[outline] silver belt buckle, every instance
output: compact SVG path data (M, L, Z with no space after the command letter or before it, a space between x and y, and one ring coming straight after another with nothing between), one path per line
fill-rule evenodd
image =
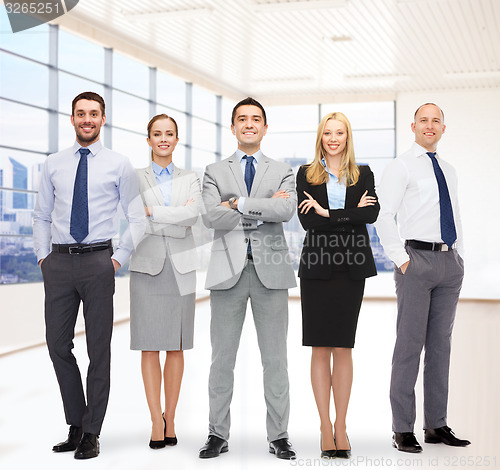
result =
M449 251L449 248L447 244L445 243L444 242L441 246L440 252L441 251Z
M69 247L68 250L69 254L79 254L81 253L77 251L73 252L73 249L77 250L81 249L78 247Z

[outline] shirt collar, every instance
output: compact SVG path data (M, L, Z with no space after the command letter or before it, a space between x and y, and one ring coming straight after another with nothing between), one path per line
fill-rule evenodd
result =
M262 156L262 152L263 151L259 150L256 152L252 155L250 155L254 157L256 165L258 163L261 156ZM237 149L236 152L237 157L240 162L247 154L242 151L243 150Z
M415 142L414 142L412 147L411 150L413 154L413 156L417 158L423 156L428 157L427 153L428 151L426 149ZM439 158L437 151L436 152L436 157Z
M337 176L331 172L331 170L327 167L326 162L324 158L323 159L322 157L321 162L327 171L329 175L330 176L334 178L334 181L338 181L339 180Z
M79 151L82 148L87 148L91 151L90 152L89 156L96 156L99 151L103 148L103 146L100 140L97 140L97 141L90 145L86 147L81 146L76 140L74 144L73 148L75 156L80 156Z
M164 168L157 164L156 162L152 161L152 168L154 173L159 176L164 172L170 176L173 172L174 166L173 161L166 167Z

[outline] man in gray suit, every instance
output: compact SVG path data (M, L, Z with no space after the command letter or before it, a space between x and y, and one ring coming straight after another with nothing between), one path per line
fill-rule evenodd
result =
M233 372L248 300L250 299L264 371L264 391L267 408L267 434L270 452L282 459L295 459L295 452L288 441L289 389L287 366L288 288L296 286L294 273L290 263L288 249L284 235L282 223L291 219L296 209L296 196L293 172L289 165L270 159L261 153L260 143L267 131L266 113L261 104L252 98L246 98L237 104L233 110L231 128L238 141L238 150L229 158L206 167L203 185L203 199L206 211L204 219L206 225L215 230L206 284L211 291L211 327L212 361L209 379L209 435L205 446L200 449L200 458L216 457L227 451L230 426L230 406L233 389Z

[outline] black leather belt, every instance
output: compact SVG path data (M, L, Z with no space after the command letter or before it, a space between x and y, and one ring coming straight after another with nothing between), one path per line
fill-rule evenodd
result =
M406 240L405 246L409 246L415 249L425 250L432 251L450 251L456 248L456 244L455 243L450 247L444 243L427 242L416 240Z
M100 251L112 248L112 243L111 239L106 241L89 244L52 244L52 251L60 253L69 254L81 254L93 252Z

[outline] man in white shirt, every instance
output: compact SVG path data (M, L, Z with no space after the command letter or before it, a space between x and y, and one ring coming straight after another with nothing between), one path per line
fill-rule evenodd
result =
M390 395L393 418L393 446L404 452L421 452L422 448L417 441L414 432L416 412L414 388L418 374L421 351L425 346L424 377L424 438L426 443L442 443L453 446L467 446L469 441L456 438L447 424L448 383L452 329L463 276L463 247L462 230L457 195L457 176L454 168L436 154L437 145L446 129L443 111L434 103L427 103L417 108L411 128L415 135L415 142L410 150L397 158L387 166L378 189L381 211L375 225L382 244L387 254L395 264L395 276L398 312L397 323L397 337L393 357Z
M76 133L76 140L72 147L48 156L41 175L33 222L34 249L44 278L46 338L50 356L54 366L62 397L66 420L70 427L68 439L54 446L53 452L75 451L75 459L96 458L99 453L99 436L108 401L110 382L110 345L113 323L113 298L115 283L114 274L125 263L145 230L145 215L135 172L127 157L105 148L100 141L100 130L105 122L105 104L101 96L92 92L83 92L73 99L71 121ZM85 395L79 368L72 352L75 323L81 301L83 303L87 348L90 361L87 377L87 387ZM130 225L114 251L111 241L116 233L113 221L119 203Z

